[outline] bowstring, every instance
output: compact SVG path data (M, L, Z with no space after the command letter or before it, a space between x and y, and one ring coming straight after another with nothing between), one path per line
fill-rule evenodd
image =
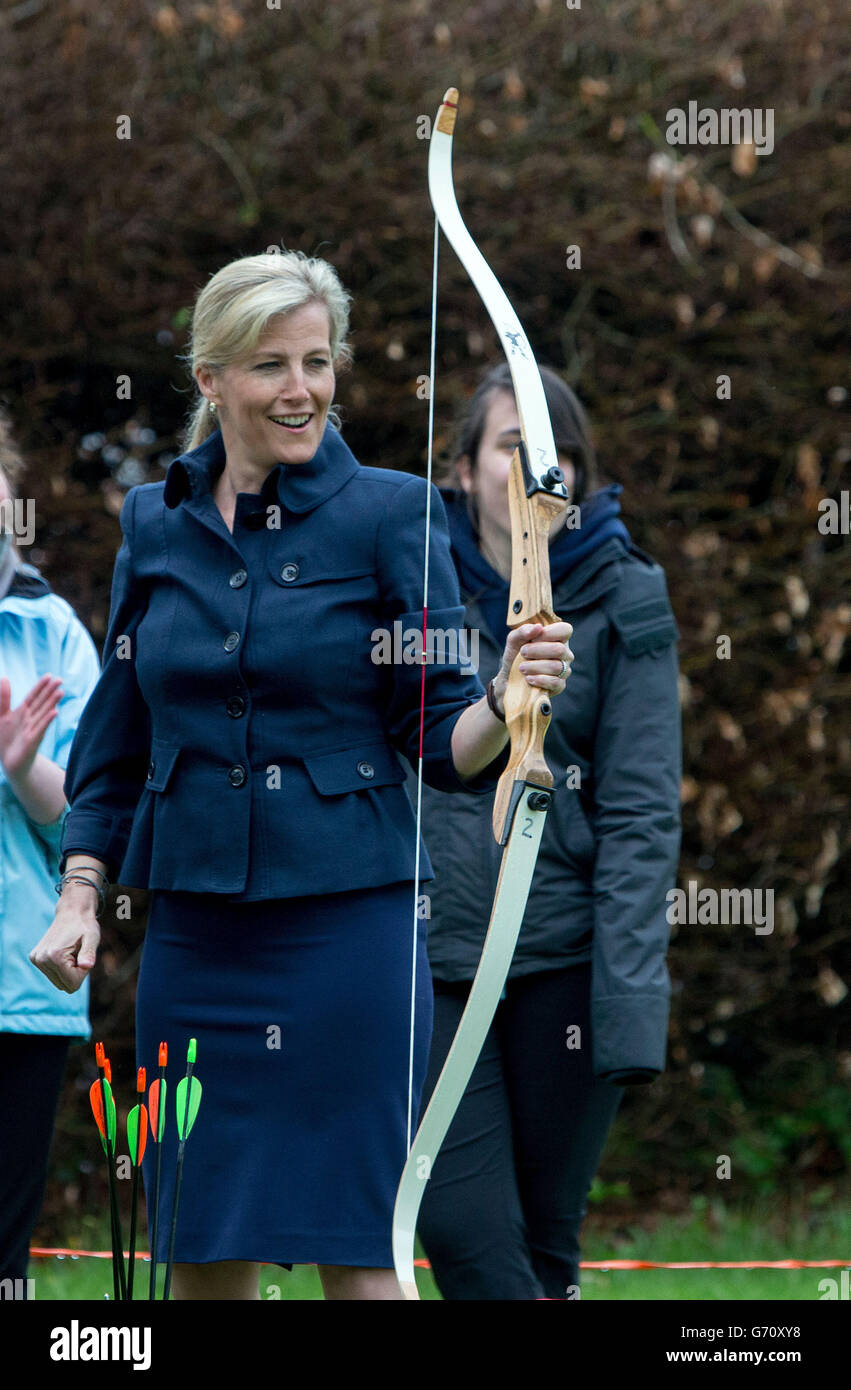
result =
M434 392L436 361L436 326L439 223L435 212L434 227L431 326L428 389L428 413L426 514L423 577L423 620L421 662L420 715L416 807L416 835L411 974L406 1144L406 1156L410 1153L413 1141L413 1085L417 971L418 915L422 810L422 788L425 682L427 655L426 633L427 629L430 528L434 425Z

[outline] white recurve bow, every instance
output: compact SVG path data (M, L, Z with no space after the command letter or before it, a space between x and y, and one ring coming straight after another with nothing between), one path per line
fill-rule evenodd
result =
M510 739L510 759L494 794L493 829L503 854L487 935L463 1016L408 1155L397 1192L392 1229L393 1259L405 1299L418 1300L414 1266L415 1229L422 1198L433 1164L464 1093L498 1006L522 923L552 791L553 777L542 754L544 739L551 716L550 695L528 684L516 659L503 700ZM454 193L451 158L459 92L451 87L444 96L431 136L428 170L430 196L438 221L481 296L508 358L523 440L513 455L508 483L513 552L507 625L513 628L533 621L547 625L560 621L552 611L548 545L552 520L567 510L568 497L558 459L542 380L523 328L505 294L463 222Z

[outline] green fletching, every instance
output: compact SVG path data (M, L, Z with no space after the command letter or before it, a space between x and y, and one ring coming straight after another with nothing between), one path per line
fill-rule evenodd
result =
M127 1132L129 1152L132 1163L135 1158L138 1135L139 1107L135 1106L129 1112L127 1118Z
M104 1077L103 1086L106 1097L106 1126L113 1154L115 1154L116 1128L116 1108L110 1084ZM105 1141L103 1141L106 1149Z
M137 1153L140 1163L145 1151L147 1134L147 1116L145 1115L142 1121L141 1135L139 1131L141 1107L137 1105L128 1113L127 1122L127 1135L131 1162L135 1167L137 1159Z
M193 1065L196 1060L196 1052L197 1046L195 1038L191 1038L189 1043L187 1055L187 1063Z
M176 1114L178 1135L180 1140L185 1140L190 1132L196 1119L202 1096L202 1086L198 1078L192 1077L188 1082L186 1077L178 1083L176 1093ZM187 1109L187 1086L189 1087L188 1104Z
M160 1083L158 1101L158 1120L156 1140L160 1144L163 1138L166 1122L166 1113L167 1083L164 1078Z

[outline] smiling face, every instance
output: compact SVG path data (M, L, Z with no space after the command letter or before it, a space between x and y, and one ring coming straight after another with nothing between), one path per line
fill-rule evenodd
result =
M238 460L250 470L266 471L276 463L304 464L313 458L321 443L335 388L335 375L331 358L329 313L322 303L314 302L273 318L252 352L221 371L199 366L195 373L200 389L216 406L228 459Z

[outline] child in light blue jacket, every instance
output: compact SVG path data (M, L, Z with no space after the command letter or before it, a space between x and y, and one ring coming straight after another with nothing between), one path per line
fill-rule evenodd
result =
M44 1197L50 1141L71 1038L89 1038L88 984L74 994L61 993L27 958L54 917L60 834L68 808L64 794L64 771L80 714L99 677L99 660L94 643L68 603L53 592L35 567L23 562L14 540L18 537L32 543L25 524L32 516L35 503L14 493L24 468L5 417L0 411L0 1115L0 1279L25 1279L30 1239Z

